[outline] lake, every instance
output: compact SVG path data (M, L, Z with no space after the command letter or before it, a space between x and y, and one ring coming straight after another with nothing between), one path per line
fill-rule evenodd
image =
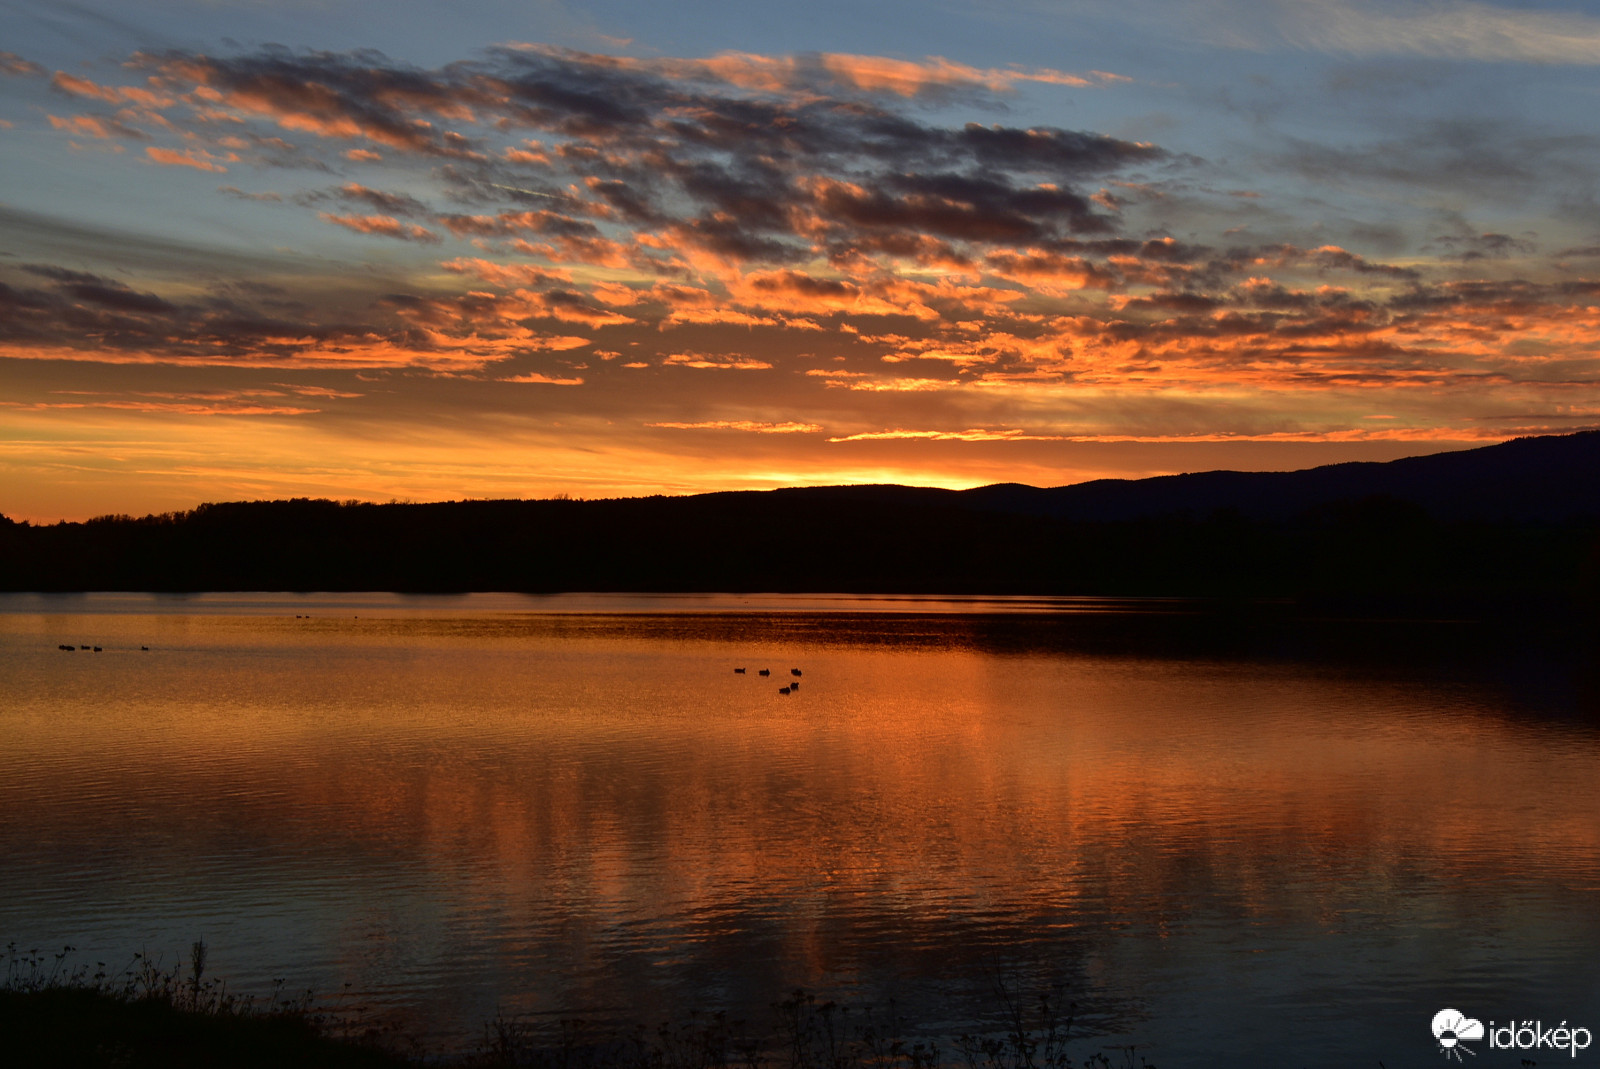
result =
M267 992L275 978L406 1027L436 1051L469 1047L498 1010L542 1029L566 1017L617 1023L719 1010L765 1024L773 1003L799 988L859 1006L893 1003L912 1033L932 1037L1003 1028L1003 999L1059 989L1075 1006L1076 1055L1129 1044L1159 1067L1442 1065L1430 1021L1444 1007L1490 1022L1600 1027L1600 724L1582 662L1532 639L1509 645L1466 623L1219 616L1184 602L755 596L0 595L0 938L122 968L138 950L177 964L199 938L233 990ZM1509 1050L1464 1043L1477 1067L1600 1062L1600 1046L1578 1054Z

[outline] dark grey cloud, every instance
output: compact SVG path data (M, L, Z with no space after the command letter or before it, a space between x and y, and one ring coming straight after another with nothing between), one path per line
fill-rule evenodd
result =
M364 318L354 319L344 313L325 318L307 305L285 302L272 286L255 295L254 288L220 287L207 296L181 301L134 289L115 279L54 265L31 263L0 274L0 344L82 351L114 361L122 354L159 358L216 360L263 357L291 358L318 346L380 338L426 350L430 343L376 307ZM30 276L43 284L27 285L21 276Z
M1594 191L1596 166L1600 161L1600 138L1564 132L1557 134L1520 122L1467 116L1398 123L1389 137L1339 147L1285 136L1286 149L1270 162L1273 166L1336 188L1370 181L1441 193L1466 193L1504 203L1521 203L1549 189L1564 188L1569 197L1576 190Z
M1537 245L1530 240L1514 237L1504 233L1489 232L1479 234L1461 233L1438 236L1430 243L1430 247L1443 252L1444 256L1462 261L1489 259L1505 259L1515 256L1528 255L1537 251Z
M428 206L418 199L409 195L382 191L351 182L333 191L331 195L346 203L360 204L394 216L410 218L423 218L431 214Z
M44 76L47 72L43 67L36 63L9 51L0 51L0 74L4 74L16 76Z
M262 51L222 57L172 51L142 54L134 61L175 93L198 89L239 111L271 117L298 130L439 163L446 197L471 206L517 203L622 226L664 228L721 256L783 264L819 252L835 256L854 236L904 228L962 245L1026 245L1116 230L1117 218L1094 203L1080 184L1129 168L1162 165L1171 159L1161 148L1089 132L973 123L948 128L922 121L879 93L764 93L719 77L709 66L690 69L554 49L494 49L481 59L428 70L407 66L376 53ZM415 199L349 185L338 195L395 216L425 219L426 208ZM453 213L437 220L457 233L505 234L523 224L485 223L479 213ZM272 162L289 166L308 148L282 142ZM527 135L539 150L505 147L506 138ZM807 77L804 63L788 68L790 82ZM823 81L839 91L839 77Z
M282 203L284 198L276 192L266 192L250 193L233 186L220 186L217 191L231 197L245 200L268 203Z
M223 278L244 276L259 280L276 277L305 275L311 265L306 259L271 250L219 247L160 234L145 233L130 227L108 226L0 205L0 240L10 247L29 249L29 257L47 257L58 263L94 263L105 269L154 273L207 274Z
M259 166L284 169L317 171L329 174L334 173L334 168L308 148L288 141L282 137L261 135L251 132L247 136L250 148L246 150L249 162Z
M83 272L73 271L49 265L23 264L21 270L56 282L61 293L80 302L116 312L169 313L175 310L173 305L153 294L138 292L118 281Z

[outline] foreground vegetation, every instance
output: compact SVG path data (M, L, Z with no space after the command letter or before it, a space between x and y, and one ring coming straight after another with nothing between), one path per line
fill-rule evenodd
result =
M119 975L107 973L105 963L70 965L70 946L53 956L7 947L5 980L0 987L0 1031L8 1064L47 1067L118 1067L122 1069L201 1069L208 1066L247 1069L289 1066L383 1069L416 1064L367 1035L353 1034L348 1025L315 1008L309 995L285 998L280 990L267 1000L232 995L222 982L205 977L205 944L195 943L187 972L180 965L165 969L147 955L137 954Z
M1156 1069L1130 1047L1071 1058L1067 1049L1073 1023L1058 994L1044 993L1024 1003L999 985L996 993L1007 1023L1000 1034L958 1035L943 1049L937 1042L908 1040L892 1006L887 1013L821 1001L802 991L774 1003L767 1027L754 1029L723 1014L695 1014L651 1028L603 1031L569 1019L552 1036L504 1015L486 1025L476 1050L448 1055L423 1051L408 1037L362 1024L358 1017L317 1003L310 993L285 998L280 987L268 1000L237 996L205 972L206 944L194 943L188 964L166 968L146 955L138 954L120 974L70 963L72 947L53 955L7 947L5 980L0 985L0 1031L8 1064L48 1067L118 1067L122 1069L250 1069L285 1066L368 1069L434 1066L461 1069L937 1069Z

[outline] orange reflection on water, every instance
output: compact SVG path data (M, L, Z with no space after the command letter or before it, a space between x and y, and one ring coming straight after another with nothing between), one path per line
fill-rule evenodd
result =
M665 977L730 977L764 997L802 983L857 983L883 968L930 976L970 973L991 955L1034 950L1066 956L1086 978L1104 972L1127 930L1190 940L1253 939L1260 927L1337 933L1399 910L1419 924L1504 913L1508 887L1594 891L1600 845L1593 742L1579 730L1510 719L1475 691L1296 664L1097 653L988 651L960 626L926 618L801 627L791 620L622 618L358 619L75 617L69 628L104 635L105 654L56 653L51 622L10 625L7 691L24 697L2 715L10 747L0 762L0 806L13 815L3 843L38 878L3 916L14 927L119 911L133 945L142 922L248 900L283 912L262 943L297 938L305 926L338 932L337 970L354 977L403 957L423 988L506 972L498 998L521 1011L650 1004ZM124 893L82 874L134 874ZM804 670L797 693L779 695L792 666Z

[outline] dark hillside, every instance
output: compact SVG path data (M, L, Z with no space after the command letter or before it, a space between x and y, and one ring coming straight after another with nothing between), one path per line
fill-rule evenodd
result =
M1046 490L1010 484L974 489L964 494L988 509L1089 520L1122 520L1187 512L1202 515L1224 508L1250 518L1284 520L1340 502L1381 495L1413 503L1437 520L1506 523L1553 523L1600 518L1600 431L1570 435L1520 439L1476 449L1409 458L1383 463L1346 463L1293 472L1210 472L1135 480L1103 480Z
M35 526L0 521L0 590L33 590L791 591L1291 597L1558 599L1592 597L1600 564L1600 434L1588 433L1377 464L1346 464L1289 473L1216 472L1127 482L1105 481L1047 490L1009 484L958 491L892 486L830 487L596 501L488 501L381 505L308 500L211 504L180 514Z

